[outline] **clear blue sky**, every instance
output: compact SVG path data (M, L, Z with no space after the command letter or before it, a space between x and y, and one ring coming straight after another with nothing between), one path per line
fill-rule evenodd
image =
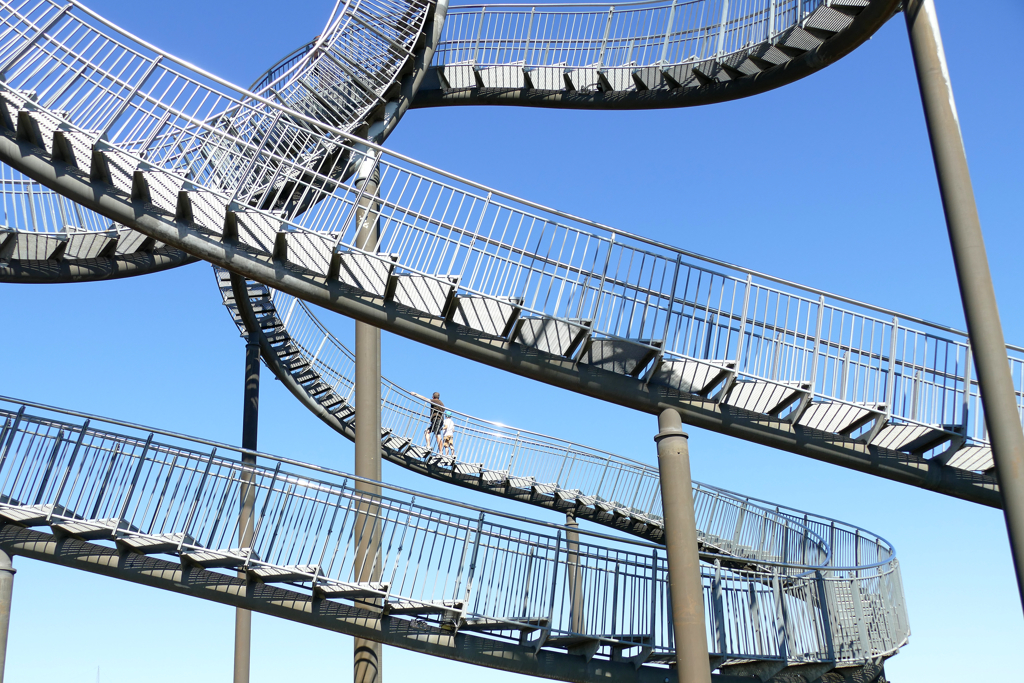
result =
M439 167L575 214L789 279L948 324L962 325L962 316L904 24L899 16L851 56L815 76L753 99L696 109L632 113L563 112L504 108L450 109L410 112L388 146ZM163 274L117 282L67 286L0 286L2 393L238 443L243 345L219 302L210 267L199 264ZM901 559L913 635L910 644L887 667L890 679L902 683L942 680L1014 680L1020 665L1006 654L1020 649L1024 627L1000 512L694 429L690 437L695 478L861 525L893 541ZM223 682L230 679L233 612L228 608L18 558L6 680L91 683L100 669L103 683ZM1023 185L1016 165L1024 153L1020 124L1024 90L1013 75L1024 18L1024 4L1007 0L976 4L938 0L938 11L1007 340L1024 345ZM601 447L654 463L654 418L518 378L384 334L383 372L420 394L439 389L447 403L480 416ZM221 76L246 85L273 61L318 33L331 7L326 1L93 1L91 7L138 35ZM253 683L289 680L348 681L351 676L351 639L256 615L254 622ZM259 445L269 452L351 468L351 446L307 413L265 371ZM511 681L520 678L387 649L385 679ZM386 480L454 497L470 496L385 465ZM323 317L344 340L351 339L351 322L326 312ZM473 502L495 505L479 494Z

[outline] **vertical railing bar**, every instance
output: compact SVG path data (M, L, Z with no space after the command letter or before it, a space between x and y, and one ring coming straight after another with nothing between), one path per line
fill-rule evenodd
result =
M68 478L76 460L90 423L88 418L82 426L79 437L74 448L53 500L53 505L47 515L48 523L52 518L53 513L59 503Z

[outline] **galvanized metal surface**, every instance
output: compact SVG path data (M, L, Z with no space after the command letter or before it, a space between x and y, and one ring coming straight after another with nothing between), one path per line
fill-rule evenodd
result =
M114 193L98 195L73 173L52 177L44 160L26 157L27 143L3 144L3 157L85 204L189 252L419 340L548 381L583 390L647 410L674 403L689 422L991 504L999 504L992 478L955 475L955 467L985 472L992 463L965 336L958 331L740 269L519 200L368 145L340 129L238 89L162 54L145 61L155 50L122 33L126 60L160 77L152 82L120 76L118 89L99 91L76 82L73 67L46 46L59 44L74 54L69 36L81 31L112 44L93 29L99 20L75 6L65 12L43 2L33 23L10 11L2 101L10 113L66 140L83 171L96 141L97 170ZM380 243L365 253L354 247L353 206L360 202L359 189L341 180L364 162L380 171ZM1024 353L1010 346L1018 403L1023 404ZM131 193L150 202L137 210L119 202ZM750 426L720 416L726 411L751 418ZM527 349L537 370L514 356ZM267 256L287 269L267 268ZM172 227L171 215L187 227Z
M382 496L359 491L355 477L259 453L260 465L242 465L234 448L91 417L83 422L57 410L9 402L0 412L0 515L6 523L51 527L57 533L86 540L115 542L132 553L176 555L185 564L245 571L253 578L354 602L380 599L389 618L412 618L477 634L484 623L485 637L518 641L524 631L538 648L564 649L592 643L592 656L636 655L648 666L674 658L668 619L664 552L654 546L580 531L574 566L586 587L584 633L573 632L566 528L534 522L380 484ZM708 632L725 634L711 647L726 661L737 659L855 663L894 653L908 633L896 559L855 567L807 568L800 574L703 569L704 602L724 608L708 610ZM381 583L359 582L354 553L367 524L355 524L360 515L381 525ZM238 547L239 520L235 506L245 474L256 490L250 547Z

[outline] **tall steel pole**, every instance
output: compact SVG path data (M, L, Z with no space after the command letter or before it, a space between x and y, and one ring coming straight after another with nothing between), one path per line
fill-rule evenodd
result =
M242 448L253 451L257 450L260 368L260 349L257 334L250 334L246 346L243 406ZM248 683L250 674L251 629L251 611L236 607L235 643L234 648L234 683ZM253 465L257 462L254 455L243 453L240 492L239 535L240 548L247 548L251 543L253 530L252 525L252 514L255 498L255 487L251 486L252 471L245 468L246 465ZM239 578L245 579L245 572L239 572Z
M568 530L566 534L567 546L567 559L568 585L570 593L570 627L573 633L581 634L586 632L584 605L584 587L582 571L579 560L579 542L578 523L574 513L566 513L566 526Z
M0 549L0 683L3 683L6 659L7 644L12 601L14 575L16 571L13 567L11 557L4 551Z
M377 481L381 479L381 409L380 329L357 321L355 327L355 475ZM365 251L375 252L379 233L377 197L379 177L374 156L368 156L359 169L356 182L360 197L357 213L356 245ZM355 560L356 580L360 582L379 581L381 573L380 546L380 524L376 505L360 505L356 523L357 544ZM354 637L354 683L379 683L382 679L382 645L374 641ZM380 487L358 482L355 488L375 496L380 495Z
M999 484L1021 600L1024 606L1024 437L986 253L933 0L905 0L904 9L962 301L975 366Z
M710 683L711 678L705 622L703 599L688 449L688 435L683 431L679 413L672 409L667 409L659 415L659 432L656 437L665 529L665 538L679 683Z

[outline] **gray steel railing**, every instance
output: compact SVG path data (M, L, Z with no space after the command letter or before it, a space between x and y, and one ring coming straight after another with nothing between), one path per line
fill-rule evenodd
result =
M379 600L385 612L450 623L457 629L475 618L541 627L538 646L561 647L559 637L583 635L597 643L602 655L637 647L649 663L673 660L664 553L652 545L580 531L583 541L569 549L565 529L381 484L384 494L376 496L355 490L356 477L260 453L261 465L242 466L233 447L130 424L2 398L7 405L0 412L0 516L96 540L117 541L131 548L149 547L196 562L255 572L308 589L357 593L360 600ZM801 576L728 570L706 565L702 572L712 653L731 659L856 662L891 654L907 640L908 629L896 559L860 567L807 568ZM355 548L374 525L380 528L379 563L370 573L380 580L356 586ZM244 485L255 489L251 547L239 548L239 503ZM573 620L569 581L570 554L585 591L582 619Z
M447 406L455 418L454 460L508 480L534 483L550 493L563 492L589 503L598 502L660 525L662 508L657 468L628 458L553 437L485 420ZM840 521L762 501L694 481L693 489L697 528L706 545L732 552L750 552L752 557L801 565L858 566L887 561L895 556L891 544L875 534ZM350 401L354 391L354 355L315 315L307 303L273 289L270 296L289 342L335 392ZM382 426L393 436L422 446L430 418L430 401L382 377ZM426 457L442 457L436 453Z
M521 65L526 69L553 66L569 69L583 67L610 69L662 66L718 59L761 42L770 42L783 31L798 24L824 1L820 0L656 0L645 2L534 5L524 4L476 4L450 8L435 61L437 65L469 63L479 66Z
M2 214L2 227L28 232L56 234L75 232L102 232L112 230L129 230L120 225L33 181L6 165L0 165L0 210Z

